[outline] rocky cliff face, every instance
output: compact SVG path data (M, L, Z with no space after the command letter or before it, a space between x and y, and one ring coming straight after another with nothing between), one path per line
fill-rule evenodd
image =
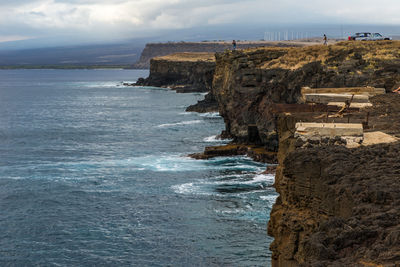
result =
M344 42L330 46L313 46L298 48L263 48L221 53L216 56L217 64L214 77L212 93L219 103L219 110L225 121L226 132L239 141L246 142L248 138L248 125L255 125L258 129L260 141L272 150L276 150L278 145L275 118L275 114L272 109L273 103L297 103L301 87L308 86L312 88L329 87L375 86L385 88L389 91L397 85L400 77L400 56L398 52L400 48L400 42L366 43Z
M351 149L328 140L324 145L302 144L293 135L295 122L322 120L319 113L294 113L290 115L279 114L274 108L274 103L299 103L300 87L307 86L312 88L368 86L383 87L388 92L400 86L400 42L394 42L346 42L327 47L317 46L298 48L266 48L216 54L217 63L212 90L213 96L217 99L220 113L224 118L226 127L225 134L230 135L237 141L246 143L254 139L255 127L260 143L269 149L278 151L279 166L277 170L275 186L280 195L272 211L268 231L275 239L271 247L273 254L273 266L400 266L400 174L399 143L376 145ZM380 130L400 137L400 95L389 94L371 98L374 107L352 115L352 122L364 122L369 111L369 127L373 130ZM335 118L337 123L348 119Z
M273 266L398 266L400 262L400 182L400 159L396 156L400 151L400 143L382 144L351 149L331 143L316 146L310 144L306 147L293 136L294 122L305 119L304 114L280 115L278 122L280 145L278 156L279 164L276 175L275 187L280 195L271 213L268 231L275 239L271 247L273 254ZM374 107L361 113L370 112L370 129L378 129L400 136L400 120L396 114L400 111L400 96L391 94L373 98Z
M215 57L213 53L178 53L167 56L155 58L151 60L150 74L147 79L139 79L136 85L163 87L169 87L178 91L179 92L207 92L211 90L213 77L215 68Z
M142 53L140 59L134 66L134 68L144 69L148 69L150 66L150 60L156 57L160 57L176 53L187 52L210 52L208 53L222 52L227 49L231 49L232 47L231 43L225 42L179 42L175 43L171 42L169 43L153 43L147 44ZM302 44L269 42L238 42L237 48L242 49L254 47L273 46L302 46Z

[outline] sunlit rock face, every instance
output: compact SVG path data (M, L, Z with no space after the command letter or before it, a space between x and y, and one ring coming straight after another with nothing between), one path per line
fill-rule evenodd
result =
M212 93L219 105L219 112L224 118L227 132L238 140L246 141L248 137L248 125L257 125L261 141L272 150L277 150L277 138L275 118L275 114L272 110L272 105L278 103L294 104L299 102L302 87L307 86L312 88L369 86L384 88L389 91L396 87L400 77L400 57L398 52L400 48L400 42L376 42L370 43L343 42L335 45L325 46L320 45L297 48L262 48L220 53L216 54L216 67L212 89Z
M182 93L187 92L207 92L211 90L212 83L215 67L215 58L214 53L178 53L167 56L155 58L151 60L150 73L149 77L146 79L140 79L137 83L137 85L164 87L168 87Z
M220 53L216 55L216 68L211 92L217 101L220 114L224 118L226 128L224 133L239 142L248 143L253 129L257 129L261 145L271 151L278 150L279 166L276 173L275 188L280 195L272 211L268 232L275 240L271 246L273 254L272 266L394 266L399 263L400 201L399 175L400 161L397 156L400 151L399 142L374 144L350 148L335 138L317 144L300 142L295 136L295 125L299 122L324 122L320 112L278 114L274 109L274 104L296 104L301 102L301 87L319 88L371 86L385 89L388 94L371 97L371 106L352 114L351 118L335 118L335 123L364 123L368 116L369 123L364 132L381 131L395 137L400 137L400 95L389 93L400 86L400 42L344 42L330 46L314 46L299 48L266 48Z

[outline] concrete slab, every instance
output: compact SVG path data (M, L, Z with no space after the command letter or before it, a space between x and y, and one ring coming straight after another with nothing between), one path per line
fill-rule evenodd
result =
M322 94L305 94L304 97L305 101L311 103L316 103L327 104L330 102L341 102L350 101L353 97L352 103L369 103L369 97L365 95L354 95L354 97L351 95L345 94L341 94L326 93Z
M385 88L365 87L354 87L332 88L316 88L304 87L301 89L302 95L306 94L325 93L346 94L348 94L353 95L351 94L364 95L373 96L381 94L385 94L386 92Z
M374 106L371 104L373 103L367 102L369 103L354 103L352 102L350 106L350 108L358 108L360 109L370 107ZM345 103L343 102L330 102L327 104L333 106L344 107L345 105Z
M357 124L335 123L296 123L296 135L301 136L318 136L327 137L344 136L363 137L363 128L362 124Z
M375 145L378 144L387 143L391 143L399 141L399 140L400 139L395 137L379 131L375 131L377 132L368 132L364 133L364 139L362 143L363 146Z

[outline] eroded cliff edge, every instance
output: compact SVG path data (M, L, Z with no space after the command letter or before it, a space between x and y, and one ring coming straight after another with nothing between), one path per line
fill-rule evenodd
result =
M295 123L299 121L327 121L323 117L324 112L300 112L293 106L282 114L282 104L301 104L301 87L307 86L312 88L370 86L382 88L389 92L400 86L400 42L384 42L366 43L344 42L331 46L315 46L300 48L262 48L216 54L217 64L212 89L212 93L218 101L219 111L224 118L226 127L225 135L232 136L237 143L253 143L255 139L270 151L279 150L278 157L280 164L277 171L275 187L280 195L273 209L268 233L276 239L271 246L273 253L273 266L380 266L399 266L400 262L400 210L398 206L400 199L400 159L396 156L400 151L399 143L381 144L351 148L345 147L339 142L327 140L325 144L299 144L293 136ZM369 127L366 131L378 130L399 137L400 127L399 110L400 97L394 93L370 98L374 107L352 114L351 121L361 123L369 119ZM349 118L331 118L329 122L348 122Z
M225 50L229 50L232 48L232 44L229 42L206 41L202 42L179 42L157 43L151 43L147 44L141 54L140 60L134 64L134 68L142 69L142 68L146 69L150 68L150 62L152 58L166 56L171 54L187 52L204 52L209 53L222 52ZM303 46L308 44L304 42L279 42L257 41L238 41L237 46L238 49L244 49L253 47L274 46Z
M348 148L336 140L326 140L322 143L312 141L306 144L294 135L296 121L316 120L318 113L279 114L278 127L280 146L278 156L279 164L276 175L275 187L279 195L271 213L268 232L275 239L271 246L273 253L273 266L398 266L400 262L400 158L400 142L387 143L383 140L375 140L378 144L361 146L357 148ZM400 110L400 95L388 94L370 98L374 106L352 115L352 123L363 122L369 113L369 122L364 134L383 132L395 137L400 137L400 120L397 115ZM347 118L331 118L329 122L346 122Z
M214 53L177 53L171 55L153 58L150 65L150 73L149 77L145 79L141 78L137 81L136 85L143 86L168 87L182 93L187 92L207 92L211 90L212 82L215 69L215 57Z
M298 103L302 86L308 86L312 88L331 87L371 86L384 88L389 91L395 87L400 80L400 58L399 53L400 43L396 42L368 43L358 43L345 42L330 46L312 46L300 48L264 48L244 50L225 53L216 53L217 64L213 83L212 92L219 104L219 111L225 122L227 133L240 141L246 142L248 138L248 125L254 125L258 128L260 141L272 150L276 150L278 146L275 118L274 104L280 103L291 104Z

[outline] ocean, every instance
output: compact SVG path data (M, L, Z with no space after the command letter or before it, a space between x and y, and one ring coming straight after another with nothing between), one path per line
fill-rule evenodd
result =
M261 174L267 165L255 162L246 157L227 157L201 161L188 158L187 154L201 151L207 146L227 143L215 138L224 128L223 119L216 113L197 114L185 112L185 108L203 98L201 93L178 94L168 89L149 87L124 87L121 82L133 82L139 77L147 77L148 71L142 70L0 70L0 266L269 266L271 254L268 248L272 240L266 233L270 210L276 198L273 176Z

